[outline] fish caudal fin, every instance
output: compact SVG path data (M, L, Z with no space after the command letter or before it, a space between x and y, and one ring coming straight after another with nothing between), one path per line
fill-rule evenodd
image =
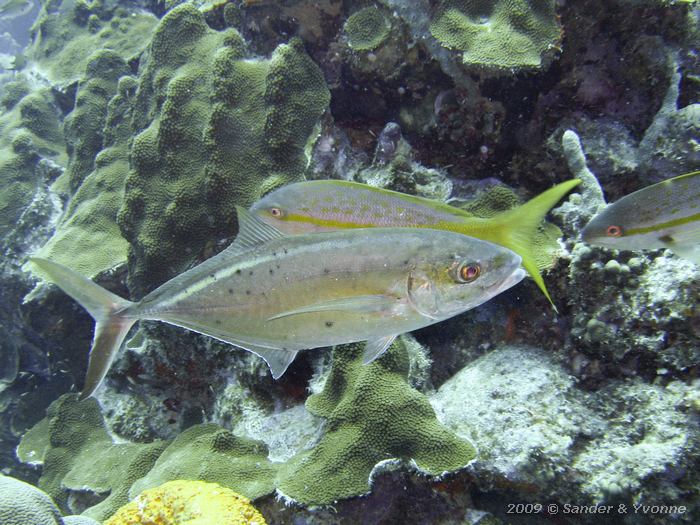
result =
M134 304L106 290L87 278L60 264L45 259L35 258L30 258L31 262L54 283L86 309L95 320L96 324L85 383L84 387L80 395L81 400L90 396L103 380L116 354L129 330L138 318L125 315L125 311Z
M519 254L522 258L522 265L528 272L537 285L552 305L555 311L557 310L547 289L540 272L533 248L534 238L544 218L549 211L553 207L568 193L581 182L580 179L573 179L554 186L520 206L504 212L492 218L500 232L499 243Z

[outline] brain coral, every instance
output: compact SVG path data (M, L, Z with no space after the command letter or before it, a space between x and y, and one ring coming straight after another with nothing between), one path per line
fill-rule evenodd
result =
M378 47L389 35L391 28L391 24L381 11L375 7L367 7L357 11L348 18L343 29L347 37L349 46L356 51L369 51Z
M215 525L265 525L266 523L262 515L253 507L248 499L218 484L199 481L175 480L142 492L135 500L121 508L116 514L106 521L104 525L194 525L198 524Z
M339 499L369 493L372 474L377 465L388 460L404 460L413 464L422 472L437 475L462 468L476 456L472 446L438 423L435 414L426 397L409 386L407 379L409 367L408 353L402 342L397 342L384 356L367 365L362 364L363 344L342 345L334 349L332 369L322 392L311 396L307 401L308 410L327 419L325 434L313 449L299 453L283 466L278 487L284 495L305 505L319 505L330 504Z
M17 479L0 474L0 523L7 525L58 525L62 523L58 509L47 494L33 486Z
M502 0L496 1L442 0L430 25L431 34L445 47L461 51L463 62L467 66L494 71L508 71L521 68L540 68L549 52L557 48L561 37L561 30L556 17L554 0Z
M119 215L119 223L123 234L131 244L129 256L132 291L139 295L183 270L202 254L208 240L232 236L235 231L234 204L248 206L266 192L281 184L302 179L308 162L305 150L319 118L328 105L330 95L320 70L306 54L299 40L279 46L269 59L251 59L246 54L243 40L233 28L218 33L208 27L202 14L190 4L182 4L168 13L157 28L144 60L134 107L135 136L131 150L132 168L127 180L124 202Z

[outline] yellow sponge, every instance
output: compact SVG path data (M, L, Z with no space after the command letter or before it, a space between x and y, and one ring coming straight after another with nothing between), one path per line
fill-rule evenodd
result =
M266 525L265 518L251 505L250 500L218 484L200 481L176 480L144 491L131 502L119 509L104 525Z

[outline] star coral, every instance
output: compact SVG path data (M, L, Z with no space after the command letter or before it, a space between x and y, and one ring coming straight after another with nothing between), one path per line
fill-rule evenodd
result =
M556 17L554 0L501 0L497 2L454 0L443 0L430 24L430 32L445 47L464 52L462 56L464 65L494 71L506 71L522 68L540 68L546 63L545 57L553 50L557 49L561 36L561 30Z
M260 513L251 505L250 500L218 484L199 481L175 480L143 492L133 501L121 508L116 514L106 521L104 525L194 525L198 524L217 525L265 525L266 521Z
M327 418L325 434L313 449L298 454L283 467L278 489L284 495L305 505L328 505L339 499L357 496L369 492L371 479L379 467L396 463L396 459L408 462L427 474L438 475L462 468L474 458L476 453L472 446L438 423L435 414L426 397L409 386L407 379L409 368L408 352L402 342L397 342L386 354L368 365L362 363L363 344L344 345L335 348L333 367L322 392L312 395L307 401L307 409L314 414Z

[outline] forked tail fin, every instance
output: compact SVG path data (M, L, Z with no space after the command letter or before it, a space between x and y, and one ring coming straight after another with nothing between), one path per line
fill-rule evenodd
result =
M124 314L134 303L124 299L106 290L87 278L60 264L42 258L30 258L31 262L54 283L86 309L95 320L96 324L85 383L79 399L84 399L92 395L104 378L116 354L129 330L137 318Z
M557 310L542 278L533 247L535 235L544 218L551 208L555 206L564 196L580 183L580 179L573 179L557 185L545 191L522 205L502 213L492 218L499 232L499 243L514 251L522 257L522 266L526 269L537 285L552 305L557 312Z

